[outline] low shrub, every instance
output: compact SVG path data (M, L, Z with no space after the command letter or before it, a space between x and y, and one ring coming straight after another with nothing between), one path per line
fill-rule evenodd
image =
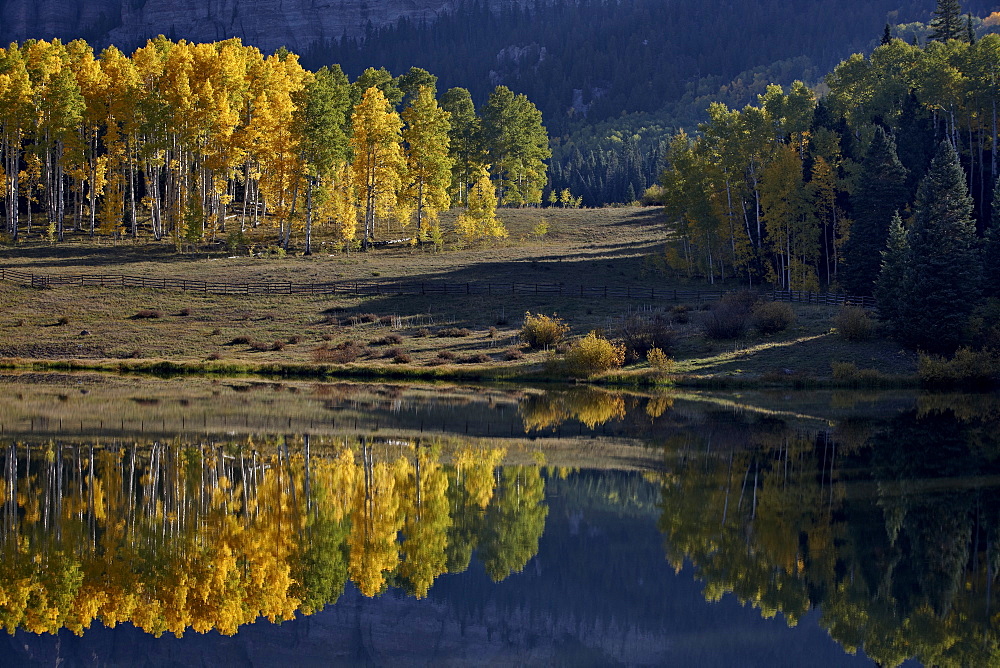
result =
M565 363L568 372L573 376L585 377L608 371L614 368L621 367L625 359L625 345L613 343L591 331L587 336L573 343L566 354Z
M667 355L664 351L659 348L652 348L646 353L646 358L651 368L655 369L658 373L668 374L672 372L674 368L674 360Z
M955 387L986 388L996 386L1000 378L1000 354L987 350L976 350L966 347L960 347L951 359L920 353L918 363L918 375L922 384L933 387Z
M293 335L287 339L287 343L293 345L301 343L304 338L300 335Z
M272 351L280 351L284 350L286 343L280 340L276 340L270 345L269 349Z
M449 361L453 360L457 357L453 352L445 350L446 351L441 351L437 354L437 358L442 360Z
M405 354L401 348L389 348L382 353L381 357L387 359L392 359L399 355Z
M431 333L429 329L425 327L421 327L412 336L420 338L430 336Z
M617 332L617 336L625 346L627 361L634 361L643 359L651 349L656 348L669 352L673 349L676 334L665 314L661 313L649 314L631 314L624 318Z
M748 312L739 305L723 301L703 315L703 327L705 335L709 338L718 340L735 339L743 335L747 328L749 318Z
M686 305L676 305L670 309L670 314L674 321L679 324L688 324L690 317L690 308Z
M783 302L763 302L754 307L752 313L752 321L755 328L763 335L769 335L784 331L795 322L795 312L790 304Z
M186 307L181 309L178 313L179 317L180 316L186 317L192 315L192 309L188 307Z
M510 361L516 361L521 359L525 356L523 352L520 348L512 347L505 350L503 356L505 360Z
M68 325L70 323L70 319L66 316L61 316L57 321L57 325L62 326Z
M876 369L859 369L854 363L844 362L831 362L832 376L835 381L857 387L877 387L886 385L891 379L881 372Z
M437 332L436 336L440 338L454 338L465 337L471 335L471 330L464 328L451 327L442 329Z
M248 345L252 343L251 337L243 335L237 336L231 339L227 344L231 346L234 345Z
M875 324L870 312L862 308L854 306L844 306L836 314L833 321L839 336L849 341L858 342L870 339L874 332Z
M563 340L570 330L569 326L556 316L549 316L541 314L532 314L526 311L523 325L519 333L520 339L534 349L544 349L557 344Z
M397 334L393 333L373 340L368 344L373 346L396 345L401 344L403 341L402 337Z
M216 361L222 359L222 355L218 352L211 352L207 357L208 360L212 361Z
M755 306L761 301L759 293L753 290L747 289L741 289L724 294L719 302L747 314L751 313Z
M313 350L313 359L317 362L344 364L356 361L365 351L364 347L354 341L345 341L331 348L327 343L320 346Z
M492 362L492 358L488 354L482 353L472 354L460 358L456 361L463 364L480 364Z
M398 351L392 358L393 363L398 364L410 363L412 360L411 356L407 353L402 351Z

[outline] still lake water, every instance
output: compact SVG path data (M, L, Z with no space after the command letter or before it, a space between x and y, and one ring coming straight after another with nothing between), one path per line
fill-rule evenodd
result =
M0 663L7 665L683 665L995 665L1000 659L995 585L1000 564L1000 399L990 395L930 395L901 392L618 393L595 389L276 383L243 380L170 380L68 375L4 376L0 419L0 627Z

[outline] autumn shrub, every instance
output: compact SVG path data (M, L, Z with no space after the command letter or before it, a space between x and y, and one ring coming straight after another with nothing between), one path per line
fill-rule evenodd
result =
M70 319L66 316L61 316L57 321L57 325L62 326L68 325L70 323Z
M667 355L662 349L653 347L646 353L646 358L651 368L662 374L668 374L672 372L674 368L674 360Z
M832 378L839 383L849 385L853 387L877 387L886 385L891 378L876 369L867 368L859 369L854 363L846 362L836 362L831 362Z
M322 345L313 350L313 359L317 362L344 364L356 361L365 351L364 347L354 341L346 341L332 347L327 344Z
M870 339L874 332L875 324L869 312L862 308L854 306L843 306L834 317L834 322L838 335L847 340L857 342Z
M795 312L790 304L783 302L764 302L756 305L752 311L752 319L753 325L762 335L769 335L784 331L795 322Z
M520 339L534 349L544 349L557 344L563 340L570 330L569 326L556 316L549 316L541 314L532 314L526 311L523 325L519 333Z
M616 331L617 337L625 346L627 360L632 361L643 359L651 349L656 348L669 352L674 348L676 334L665 314L659 312L652 314L634 313L625 317Z
M483 353L477 353L464 356L458 359L458 363L466 364L485 363L492 362L492 358L487 354Z
M207 357L208 360L213 361L219 360L222 359L222 355L218 352L211 352Z
M248 345L252 343L251 337L242 335L232 338L226 345Z
M188 307L184 307L186 308L182 308L178 313L178 316L181 316L186 317L192 315L192 309Z
M396 356L406 354L401 348L389 348L383 352L382 357L386 359L394 359Z
M437 358L447 361L454 360L456 356L455 353L445 350L447 351L441 351L437 354Z
M674 321L679 324L687 324L690 319L690 308L686 305L676 305L670 309L670 314Z
M393 363L398 364L410 363L412 360L411 356L407 353L400 350L395 353L392 359Z
M585 377L608 371L614 368L621 367L625 360L625 345L618 343L614 343L600 336L592 330L587 336L573 343L567 351L564 362L567 370L572 376Z
M986 388L996 386L1000 378L1000 353L988 350L975 350L968 347L960 347L952 358L941 357L936 355L920 354L918 362L918 375L922 384L933 387L955 387Z
M274 351L280 351L284 350L286 343L280 340L276 340L269 346L269 350Z
M417 330L412 336L419 338L426 337L430 336L430 331L427 327L422 327Z

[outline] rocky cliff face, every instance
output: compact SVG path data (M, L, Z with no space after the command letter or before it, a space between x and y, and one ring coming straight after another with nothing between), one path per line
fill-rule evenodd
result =
M66 40L83 37L99 48L112 42L127 51L160 34L173 38L202 42L238 37L268 53L283 45L293 52L301 52L317 42L339 39L344 33L354 36L363 34L368 23L378 26L396 22L400 18L433 20L436 15L455 6L457 0L31 0L0 0L0 44L32 38L49 39L56 37Z

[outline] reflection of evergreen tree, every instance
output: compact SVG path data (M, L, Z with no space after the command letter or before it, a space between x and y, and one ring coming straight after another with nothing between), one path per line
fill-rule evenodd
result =
M913 656L927 665L995 665L1000 658L1000 639L992 625L1000 538L1000 492L985 482L1000 473L996 434L1000 432L995 398L927 398L918 411L903 412L889 421L868 422L859 430L855 420L828 433L810 437L789 429L749 430L741 447L732 450L713 440L713 455L699 442L679 437L668 445L668 462L676 462L664 479L660 529L665 533L668 560L675 566L689 560L705 583L705 597L714 600L729 592L759 608L765 617L782 611L792 622L812 607L822 608L822 623L847 650L861 649L882 665L897 665Z

